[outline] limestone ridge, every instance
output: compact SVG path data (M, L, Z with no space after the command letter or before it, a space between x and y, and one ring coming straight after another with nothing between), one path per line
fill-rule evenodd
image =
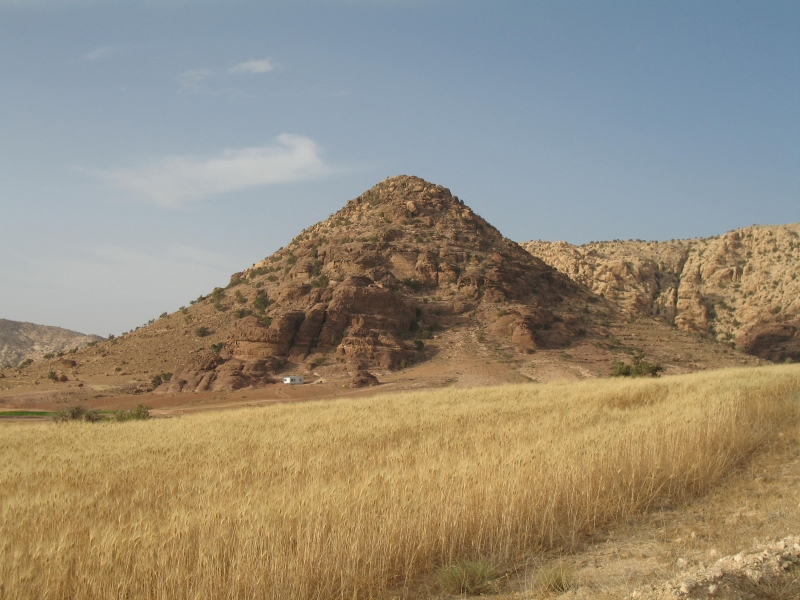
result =
M271 382L271 376L288 362L307 367L330 359L344 365L353 374L369 368L395 369L426 359L423 339L436 329L459 323L489 328L523 353L542 347L565 346L584 327L580 311L591 294L507 238L446 189L413 176L398 176L387 179L351 201L331 217L304 230L289 245L249 269L233 275L225 293L253 313L235 321L218 356L198 355L178 371L165 391L231 389ZM483 319L486 306L504 306L502 323Z
M747 353L775 361L800 360L800 223L777 226L752 226L709 238L663 242L624 241L600 242L577 246L562 242L531 241L522 245L531 253L631 314L649 315L666 320L680 328L733 344Z
M84 348L87 344L103 339L98 336L84 334L57 327L0 319L0 365L8 364L14 367L27 358L39 360L49 353L54 354L67 351L74 348Z

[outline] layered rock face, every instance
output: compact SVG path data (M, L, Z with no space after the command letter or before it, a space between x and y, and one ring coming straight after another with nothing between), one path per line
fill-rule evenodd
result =
M528 251L590 289L614 302L624 311L663 318L682 329L734 343L746 352L776 361L799 360L795 321L800 320L800 223L781 226L753 226L710 238L664 242L621 241L592 243L582 246L575 246L562 242L533 241L522 244Z
M581 327L581 317L574 315L569 299L584 299L591 294L505 237L445 188L415 177L401 176L387 179L355 199L325 221L309 227L284 248L249 269L233 275L229 287L217 295L244 314L231 329L215 365L208 364L205 375L188 364L169 386L171 390L206 389L243 384L258 385L253 369L259 368L265 382L287 361L295 364L318 360L334 360L344 364L352 374L370 368L395 369L426 358L417 339L421 332L437 327L444 316L480 312L480 307L497 304L508 306L503 325L491 330L525 353L539 346L565 346ZM237 376L231 375L231 364L237 365Z

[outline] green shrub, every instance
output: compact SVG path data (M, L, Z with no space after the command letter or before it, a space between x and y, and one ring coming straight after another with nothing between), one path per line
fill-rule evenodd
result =
M52 359L55 355L52 353L46 353L43 357L43 359L48 360Z
M133 410L127 411L117 411L114 416L115 420L122 422L133 420L145 420L151 418L150 411L152 407L147 407L142 404L138 404Z
M247 298L242 294L240 290L237 290L234 296L237 303L243 304L247 302Z
M421 340L418 339L413 342L417 350L423 350L424 348L424 342Z
M56 371L49 371L47 375L47 378L53 381L55 381L57 380L57 376L55 372Z
M224 346L224 342L220 342L215 344L211 344L211 351L215 354L219 355Z
M633 356L631 364L629 365L621 361L616 361L612 364L611 377L641 377L645 376L658 377L659 373L663 371L663 366L657 363L653 364L644 360L642 354L637 354Z
M89 409L81 405L77 405L59 412L54 417L56 421L61 422L78 421L82 420L88 422L98 422L104 418L102 414L98 411Z
M439 582L442 588L446 593L456 595L466 594L477 595L496 591L491 583L499 577L496 569L491 565L482 561L462 561L445 568L439 572Z
M168 313L166 312L162 312L158 319L160 319L164 318L168 316Z
M29 358L25 358L22 362L19 363L18 368L22 369L32 364L33 363L33 359Z
M317 288L327 288L329 284L329 280L327 276L323 274L316 278L311 281L311 286Z
M195 329L195 334L199 337L204 337L210 335L211 331L208 328L204 326L200 326Z
M243 308L241 308L235 311L234 310L234 315L239 319L240 319L253 314L251 310Z
M269 306L270 302L266 294L262 292L257 295L253 302L253 306L254 310L260 313L263 313L265 309Z
M154 389L162 384L171 381L172 373L167 372L163 372L152 377L151 382L151 387Z

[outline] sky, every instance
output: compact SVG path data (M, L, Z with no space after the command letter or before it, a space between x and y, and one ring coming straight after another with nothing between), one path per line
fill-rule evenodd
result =
M271 0L0 0L0 317L104 335L124 332L228 283L230 275L256 263L387 176L412 174L447 187L512 240L564 240L577 244L608 238L662 240L716 235L741 226L800 222L800 1L683 1Z

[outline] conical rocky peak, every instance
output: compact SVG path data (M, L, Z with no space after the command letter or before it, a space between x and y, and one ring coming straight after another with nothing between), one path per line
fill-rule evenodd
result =
M338 362L354 373L367 368L397 369L426 359L424 339L436 330L466 323L485 328L525 353L539 346L566 345L580 326L580 317L574 315L568 299L587 296L580 287L502 235L445 188L408 175L388 178L348 203L331 217L304 230L286 247L247 270L233 275L227 290L217 290L211 297L221 310L234 309L237 317L218 357L199 357L172 380L171 391L199 388L228 389L264 382L287 363L308 368L328 361Z

